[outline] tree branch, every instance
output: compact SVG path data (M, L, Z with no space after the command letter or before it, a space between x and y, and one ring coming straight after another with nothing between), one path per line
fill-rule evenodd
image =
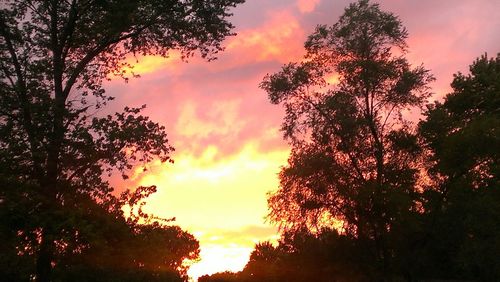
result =
M40 161L36 155L38 148L35 137L35 131L33 125L30 103L27 96L27 88L23 71L16 52L14 45L12 41L10 32L4 18L0 15L0 35L4 38L7 49L12 61L17 79L14 89L18 97L23 115L23 126L26 131L31 150L31 156L34 163L35 170L40 174Z

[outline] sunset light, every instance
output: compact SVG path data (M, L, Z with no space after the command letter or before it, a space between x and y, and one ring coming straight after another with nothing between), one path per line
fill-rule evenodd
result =
M126 86L117 81L108 86L109 92L122 94L118 103L147 103L147 112L154 119L164 122L176 151L173 155L174 164L151 163L145 173L140 170L125 184L129 187L157 184L159 191L148 199L147 210L165 218L175 217L177 224L195 234L201 245L201 260L190 267L189 273L192 278L223 271L240 271L245 265L255 243L268 240L276 242L278 235L277 228L265 219L268 212L266 194L277 189L280 167L286 165L289 151L280 131L282 109L266 102L266 95L258 86L265 74L276 71L282 64L299 59L304 55L303 42L318 24L333 24L349 1L259 1L249 1L234 10L238 36L226 39L226 49L215 62L207 63L194 57L187 64L174 55L167 59L151 57L140 58L133 71L142 74L142 79L131 80ZM441 97L448 90L453 71L465 68L469 59L484 51L495 52L495 41L486 42L481 46L455 46L451 49L451 44L464 33L475 29L476 22L469 19L469 25L463 29L458 28L452 14L460 12L463 21L485 13L487 9L479 9L480 4L464 1L448 14L448 18L432 21L420 21L444 7L429 8L435 3L430 1L417 9L392 1L381 1L382 7L395 12L408 25L411 59L417 64L424 62L439 79L433 86ZM334 85L340 81L337 73L325 77L327 83ZM430 60L436 53L445 53L454 61L449 61L442 57ZM436 28L440 29L446 37L430 32ZM424 45L419 38L432 43Z
M248 143L242 150L228 157L221 156L221 152L213 145L209 146L198 156L176 153L174 165L156 162L145 172L138 170L131 180L138 185L157 185L159 191L148 199L147 210L161 217L167 218L176 217L176 222L181 223L195 235L201 244L201 261L191 267L189 273L194 278L207 274L228 270L239 271L244 267L255 243L268 240L275 241L277 236L276 229L270 225L264 223L267 212L267 204L264 195L277 187L277 173L281 165L285 163L288 155L288 150L279 150L266 153L259 152L254 144Z
M0 269L0 280L46 282L55 281L314 282L347 281L500 281L500 200L499 195L500 0L409 1L393 0L338 0L50 1L0 0Z
M235 244L230 245L226 245L219 243L204 242L204 247L201 248L201 257L204 259L200 262L192 265L188 273L194 280L203 275L226 271L230 271L237 272L242 270L248 261L248 259L253 248L253 245L247 247L239 246ZM200 242L203 242L201 239Z
M166 58L158 56L130 56L126 62L132 66L124 69L125 73L133 73L137 75L142 75L150 73L157 71L175 71L175 68L182 62L180 52L171 52Z

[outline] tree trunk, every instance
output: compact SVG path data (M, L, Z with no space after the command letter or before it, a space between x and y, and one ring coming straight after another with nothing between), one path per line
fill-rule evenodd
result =
M42 237L40 247L37 258L36 265L36 282L50 282L51 280L54 243L52 238L48 233L46 229L42 231Z
M63 90L63 69L62 48L59 41L58 34L58 18L57 9L58 3L53 1L50 17L51 21L50 48L52 52L53 75L54 87L54 102L52 127L47 154L46 169L46 176L42 184L42 193L47 196L45 209L49 218L52 212L58 207L58 199L59 187L58 182L61 169L60 167L59 158L62 147L65 131L64 125L65 105L66 97ZM55 250L54 241L56 237L57 231L50 223L42 228L42 240L37 258L36 277L37 282L51 282L52 262L54 258Z
M374 215L373 226L376 253L380 264L381 281L389 281L389 262L387 244L386 240L387 234L385 214L384 211L386 207L386 199L384 183L384 173L385 168L384 159L384 146L382 136L383 133L377 128L375 118L373 114L373 105L370 101L371 94L370 90L367 86L364 93L365 113L365 119L367 120L368 128L372 136L374 143L374 157L376 165L376 187L373 196L372 210Z

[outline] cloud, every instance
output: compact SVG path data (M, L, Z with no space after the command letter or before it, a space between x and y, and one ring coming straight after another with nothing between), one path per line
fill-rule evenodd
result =
M246 264L250 255L253 250L256 243L264 241L269 241L276 242L278 238L276 227L249 225L240 229L229 230L221 229L214 229L203 232L193 232L200 241L201 245L201 261L191 266L189 273L191 277L196 278L204 274L211 274L228 270L236 272L242 270Z
M320 0L297 0L297 4L298 8L301 13L309 13L313 11L316 7L319 4Z
M131 56L125 61L132 66L131 67L127 67L123 70L127 73L133 73L137 75L142 75L159 71L164 71L175 72L181 65L182 61L180 52L173 50L175 51L170 52L167 57L155 56L150 55L146 56Z
M238 117L240 100L236 99L231 100L214 101L209 105L204 105L204 110L200 111L197 104L191 101L186 102L182 107L182 109L176 123L175 130L178 134L188 138L203 139L213 135L222 136L230 136L237 135L245 124L245 121Z
M171 142L177 149L174 153L175 165L152 163L146 173L138 169L131 181L116 183L133 188L139 184L157 184L160 191L152 196L147 207L151 212L167 218L175 216L182 227L196 234L202 243L203 265L194 267L200 274L231 269L238 270L245 264L255 240L272 238L273 229L263 223L267 212L266 192L278 188L277 173L286 162L289 150L279 131L284 109L269 103L266 93L257 87L265 74L278 71L283 63L300 60L304 53L303 44L308 34L312 33L317 24L334 24L350 1L252 0L236 8L234 20L239 35L225 40L226 50L219 54L219 59L209 63L199 58L192 58L189 63L181 62L174 52L170 59L151 57L140 58L140 63L134 68L143 76L126 84L119 80L114 80L106 84L107 92L118 97L108 109L113 112L127 106L149 105L144 114L166 126ZM496 15L500 7L500 2L483 0L473 1L454 1L452 6L448 1L413 1L385 0L379 2L383 10L392 12L399 17L409 32L409 60L415 65L424 64L438 79L431 87L440 95L448 92L453 73L460 71L466 72L469 64L486 51L491 56L497 53L500 45L500 18ZM337 78L333 76L328 78L331 83L336 83ZM210 265L211 260L218 264Z
M216 226L220 228L237 229L247 225L261 225L267 212L266 193L277 188L278 184L277 174L281 166L285 163L289 153L288 149L264 152L251 142L247 142L237 153L230 155L221 155L218 147L214 145L207 146L203 153L194 155L188 151L179 152L173 157L177 160L173 165L156 162L150 165L147 172L142 172L138 170L136 175L129 182L130 187L141 185L158 185L158 192L148 199L147 210L165 218L177 217L180 225L191 230L212 228Z
M227 52L237 52L240 56L237 58L239 63L246 61L259 61L272 60L287 61L295 57L300 57L303 52L302 47L302 43L297 44L297 39L302 37L304 33L297 19L290 10L282 10L272 13L264 24L256 28L238 31L238 36L230 39L227 44Z
M197 238L201 241L206 242L210 244L225 245L234 245L247 246L253 247L253 245L259 242L271 240L271 241L275 241L278 239L277 232L277 228L272 226L262 225L247 225L249 226L244 226L239 229L232 229L228 230L215 228L201 233Z

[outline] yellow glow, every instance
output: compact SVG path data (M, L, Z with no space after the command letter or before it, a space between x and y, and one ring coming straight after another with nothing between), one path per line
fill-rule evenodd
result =
M252 232L251 227L243 230L231 232L220 230L214 230L210 233L223 235L213 235L202 232L193 232L200 241L201 247L201 261L192 265L188 272L189 276L194 280L203 275L226 271L230 271L237 272L242 270L246 264L253 249L255 244L267 240L276 243L279 237L274 228L264 229L256 229L264 232Z
M331 74L327 76L326 76L325 80L328 84L335 85L339 83L340 82L338 74Z
M238 152L225 156L216 145L208 145L201 153L196 155L188 151L179 151L174 157L176 161L174 165L154 162L145 173L140 169L136 170L131 178L138 185L158 185L158 192L150 197L145 210L163 218L177 217L176 223L196 236L201 245L201 261L192 265L189 271L190 276L196 278L202 275L228 270L239 271L244 267L256 242L277 239L277 229L263 222L267 212L266 193L279 187L277 175L281 166L285 164L289 153L288 149L277 150L262 152L256 142L248 141ZM275 134L277 129L270 129L267 134Z
M220 156L215 146L208 146L200 156L195 156L188 152L178 152L175 157L176 161L174 165L162 164L153 165L147 172L135 176L138 185L157 185L159 191L149 199L147 207L156 214L167 217L175 216L191 226L199 226L199 224L210 226L216 222L219 228L226 227L230 228L241 227L243 221L248 225L261 225L267 210L265 195L268 191L275 189L278 184L277 176L280 166L284 164L288 155L288 150L276 151L262 153L250 142L234 155L226 157Z
M191 278L195 280L201 276L207 274L209 275L217 272L230 271L236 272L243 269L247 262L253 247L229 246L208 245L201 247L201 253L202 261L191 266L188 273Z
M181 56L179 52L172 51L168 57L154 56L140 56L134 57L132 56L125 61L134 67L127 67L123 69L126 73L132 73L141 75L151 73L162 69L166 69L170 71L174 70L181 61Z

